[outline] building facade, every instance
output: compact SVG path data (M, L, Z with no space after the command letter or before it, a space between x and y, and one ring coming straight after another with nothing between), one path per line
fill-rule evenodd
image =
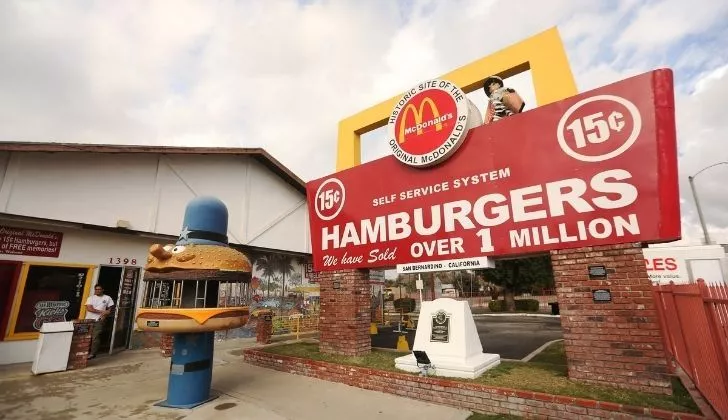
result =
M174 243L180 231L186 204L195 196L212 195L224 201L229 211L228 239L231 245L241 250L255 263L253 276L259 301L310 285L304 267L310 259L310 242L304 183L262 149L182 148L64 144L4 143L0 145L0 331L0 364L32 361L40 326L45 321L71 320L85 317L84 302L95 284L101 284L117 304L115 314L107 322L101 350L155 346L156 337L145 337L134 331L135 310L143 294L143 269L149 247L155 243Z

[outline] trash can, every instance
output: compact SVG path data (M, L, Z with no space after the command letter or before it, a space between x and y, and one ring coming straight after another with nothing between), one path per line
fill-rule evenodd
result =
M34 375L45 373L64 371L67 369L74 328L72 320L67 322L44 322L41 327L34 360L31 370Z

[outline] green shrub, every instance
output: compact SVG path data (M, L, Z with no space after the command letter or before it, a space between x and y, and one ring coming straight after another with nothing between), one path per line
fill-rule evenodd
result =
M524 299L520 300L515 300L515 309L518 311L535 312L539 312L539 301L534 299Z
M491 312L504 312L506 308L504 300L493 300L488 303L488 306Z

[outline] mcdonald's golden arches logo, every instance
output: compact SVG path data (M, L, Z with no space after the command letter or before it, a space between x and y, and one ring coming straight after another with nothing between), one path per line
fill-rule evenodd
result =
M388 130L388 143L395 157L406 164L418 167L427 167L440 162L452 155L460 145L470 127L482 124L479 113L473 104L457 86L446 80L434 79L426 81L407 91L397 103L389 119Z
M398 143L401 144L405 142L406 136L416 132L417 135L422 135L426 128L434 127L435 132L443 129L443 121L453 118L452 112L441 116L439 111L433 100L429 96L425 96L421 101L418 108L414 103L408 103L405 108L402 114L403 121L400 124L398 139ZM433 118L423 123L423 112L427 104ZM414 115L414 126L407 126L406 120L409 111Z

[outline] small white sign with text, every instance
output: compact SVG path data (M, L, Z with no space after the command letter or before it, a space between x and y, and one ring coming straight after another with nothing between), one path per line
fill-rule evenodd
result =
M449 260L431 261L418 263L398 264L396 268L398 274L406 274L432 272L476 269L491 268L495 268L495 261L487 257L474 257L476 258L453 259Z

